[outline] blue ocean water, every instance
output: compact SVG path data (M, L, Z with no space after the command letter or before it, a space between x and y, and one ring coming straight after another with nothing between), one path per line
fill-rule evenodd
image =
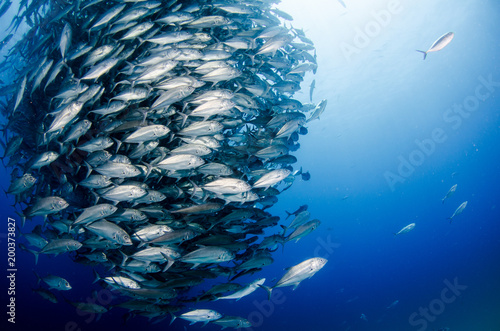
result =
M500 4L494 0L434 1L344 1L345 7L337 0L283 1L278 7L294 17L293 26L304 30L308 38L314 41L319 68L316 75L307 76L296 98L304 102L309 100L309 83L315 79L313 102L328 99L327 108L322 117L307 124L309 133L300 139L301 148L294 153L303 169L312 173L309 181L296 180L292 188L279 195L279 202L269 211L282 217L306 203L313 218L321 220L321 226L298 243L290 242L273 254L275 262L258 274L272 284L284 274L284 269L312 257L323 257L329 260L325 267L295 290L288 287L276 289L270 302L262 289L236 302L206 302L203 306L226 314L247 317L255 330L371 330L403 330L500 331L500 239L499 212L500 108L499 24ZM73 289L63 295L73 301L109 303L111 294L95 284L91 268L73 263L66 254L53 258L42 256L36 267L32 255L17 249L16 330L23 330L201 330L202 324L189 325L186 321L177 320L169 327L170 318L156 324L148 323L144 316L123 321L125 310L113 309L101 316L80 313L59 296L59 304L52 304L31 291L36 287L35 267L40 276L51 272L70 280ZM451 30L456 36L442 51L429 53L425 61L417 50L427 50L437 38ZM6 218L13 217L20 223L10 198L2 198L2 233L6 232ZM451 222L447 219L463 201L468 201L466 209ZM396 236L392 234L410 223L417 224L412 231ZM9 186L9 173L1 167L2 188ZM442 204L442 199L455 183L457 192ZM6 238L1 236L2 260L6 261ZM2 299L9 285L2 276ZM219 326L208 324L203 330L220 330ZM240 283L253 281L255 275L239 279ZM30 230L36 223L28 223L22 232Z

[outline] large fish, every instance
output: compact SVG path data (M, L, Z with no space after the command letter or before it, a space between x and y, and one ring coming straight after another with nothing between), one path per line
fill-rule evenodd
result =
M323 258L311 258L300 263L288 269L284 276L272 287L268 287L261 285L268 293L270 299L272 291L276 287L293 286L295 290L303 280L310 278L320 270L321 270L328 261Z

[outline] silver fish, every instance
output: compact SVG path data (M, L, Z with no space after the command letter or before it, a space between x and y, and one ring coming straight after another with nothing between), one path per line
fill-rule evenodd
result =
M279 182L284 179L290 175L291 171L287 169L277 169L269 172L265 174L256 181L252 187L253 188L267 188Z
M425 60L427 55L429 52L433 52L441 50L445 47L450 43L454 36L454 32L448 32L436 40L427 51L416 50L418 51L416 52L420 52L424 54L423 60L424 59Z
M85 228L94 233L98 235L115 243L122 245L132 245L132 241L131 241L130 237L125 230L113 223L105 220L101 220L85 225Z
M454 194L457 188L457 185L459 184L456 184L452 186L449 190L444 198L443 197L442 202L443 204L445 200L450 197Z
M219 122L213 121L206 121L202 122L196 122L176 133L185 136L191 136L198 137L196 136L214 135L222 131L223 127Z
M186 170L196 168L204 164L204 160L198 156L190 154L179 154L170 156L159 162L156 166L162 169L171 170L175 171L176 170Z
M246 182L242 180L234 178L221 178L206 184L203 187L205 190L219 194L236 194L246 192L250 190L251 186Z
M136 199L140 198L146 195L147 191L137 186L133 185L120 185L110 189L105 189L106 191L99 196L103 198L115 202L128 201L132 201Z
M274 288L288 286L293 286L295 290L304 279L310 278L325 266L328 261L323 258L311 258L300 263L288 269L284 276L272 287L260 286L268 291L269 298L271 297L271 293Z
M81 214L77 217L73 223L73 225L89 223L100 219L105 218L113 214L118 208L112 205L108 204L97 204L99 205L92 206L84 209Z
M190 268L193 269L203 263L217 263L226 262L235 258L234 253L226 249L221 247L211 246L202 247L183 256L179 260L186 263L191 263L194 265Z
M462 213L465 208L466 208L468 201L466 201L461 204L460 205L454 212L452 216L448 218L450 220L450 224L451 223L454 217Z
M234 293L229 295L223 296L217 298L218 300L229 299L236 299L236 302L237 301L246 296L252 293L262 285L264 284L265 280L265 278L259 278L261 279L257 279L240 290Z
M59 45L61 53L62 58L64 59L67 52L71 44L72 32L72 31L71 27L69 23L66 23L62 31L60 40Z
M24 214L26 217L30 217L40 215L46 215L56 213L68 207L69 203L62 198L55 196L51 196L43 198L38 200L32 205L26 209L25 208Z
M408 225L401 229L399 232L393 234L396 235L394 236L401 234L406 233L410 231L415 227L415 223L412 223Z
M130 143L141 143L147 141L160 139L164 137L169 134L170 130L167 126L156 124L158 125L152 125L144 127L138 129L123 140L123 142Z
M223 316L221 314L213 310L203 309L196 309L178 316L180 318L188 321L192 323L189 324L193 324L198 322L202 322L206 324L211 321L214 321L219 319ZM177 318L174 314L173 317L171 321L171 323Z

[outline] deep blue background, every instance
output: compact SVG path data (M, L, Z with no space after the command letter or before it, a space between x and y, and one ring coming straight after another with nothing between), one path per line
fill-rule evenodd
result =
M317 48L319 69L316 76L308 76L296 98L307 103L309 81L316 79L315 102L328 98L328 107L320 120L308 123L309 134L301 138L301 149L295 153L300 165L311 172L312 178L307 182L296 180L292 188L279 196L279 203L270 210L281 217L307 203L312 216L323 223L317 230L297 243L287 243L283 254L279 249L274 255L275 263L265 268L261 274L240 279L240 283L250 282L257 277L266 277L268 285L283 275L285 268L317 255L328 257L329 263L310 280L306 280L294 291L289 288L280 289L285 302L272 305L272 312L259 309L266 300L266 294L260 290L237 302L206 303L198 307L215 309L225 314L252 317L260 325L254 330L371 330L420 330L409 322L410 315L439 298L447 280L468 286L455 301L444 306L444 311L428 324L426 330L449 327L451 331L500 331L500 228L499 224L500 90L498 86L456 130L442 118L447 109L473 95L481 76L500 83L499 53L500 5L495 1L439 1L399 2L401 9L357 54L347 58L341 50L342 45L353 45L357 33L375 21L373 14L387 9L389 1L345 1L347 10L335 1L291 1L282 2L281 8L294 16L294 27L303 27ZM62 330L73 321L82 330L124 329L184 330L188 323L178 319L169 327L170 317L160 324L146 324L146 318L138 317L122 325L123 310L114 309L89 323L58 295L60 302L56 306L30 291L36 284L34 257L18 249L16 290L17 330ZM42 275L52 273L68 279L74 288L63 295L74 301L86 301L99 286L93 284L92 268L75 264L65 255L53 258L42 256L35 270ZM417 147L415 141L429 139L434 129L442 129L447 136L403 182L390 186L384 176L388 171L397 174L400 156L406 159ZM415 49L427 49L439 36L450 31L455 32L455 38L443 51L429 54L425 62ZM0 240L1 252L6 252L6 218L10 216L20 220L11 207L12 198L2 198ZM463 201L468 201L467 209L450 224L447 219ZM392 234L413 221L416 229L397 238ZM453 184L458 184L457 192L442 205L441 200ZM1 187L8 188L10 175L0 168ZM1 293L5 296L6 278L2 276ZM219 326L207 325L203 330L219 330ZM391 309L385 308L397 299L400 303ZM35 223L28 223L22 232L29 231ZM202 328L199 323L187 329L194 330Z

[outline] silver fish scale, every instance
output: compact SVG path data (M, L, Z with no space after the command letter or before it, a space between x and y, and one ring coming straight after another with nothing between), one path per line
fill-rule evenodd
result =
M267 210L278 201L277 196L291 185L299 172L291 166L296 160L290 153L297 150L299 134L304 134L306 123L320 117L325 110L326 99L317 104L307 103L314 98L311 88L305 101L298 92L305 75L315 74L317 67L314 45L302 31L281 22L291 17L273 7L272 1L231 2L226 0L184 2L178 1L87 1L27 0L12 23L13 33L19 40L0 61L9 80L4 109L7 166L13 169L8 194L14 195L21 214L37 222L32 233L23 233L26 250L35 256L67 254L76 262L101 266L106 274L96 279L103 285L110 284L116 291L111 306L133 307L134 315L143 315L158 321L168 314L195 323L217 322L224 327L242 328L252 326L246 318L225 316L211 309L196 309L199 302L221 298L235 300L252 292L260 285L271 293L274 287L296 285L319 270L327 260L307 260L294 267L273 287L264 286L264 278L257 278L234 294L215 293L203 296L194 288L209 278L238 277L273 263L271 250L309 234L321 223L317 220L309 221L309 212L302 208L290 224L284 224ZM102 314L110 308L81 302L81 310ZM51 287L67 290L71 288L54 275ZM266 235L278 224L291 232ZM50 290L38 294L52 301L57 301ZM22 23L27 31L15 32Z

